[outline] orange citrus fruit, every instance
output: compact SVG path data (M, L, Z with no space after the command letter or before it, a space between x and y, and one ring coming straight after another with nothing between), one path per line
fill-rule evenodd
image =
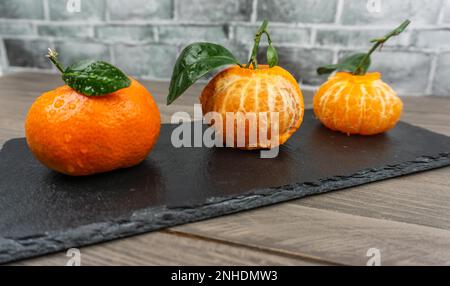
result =
M130 86L102 96L84 96L66 85L45 93L38 97L31 107L26 118L25 129L28 146L37 159L49 168L65 174L77 176L82 175L88 175L133 166L144 160L156 142L160 131L160 116L157 106L150 93L137 80L132 80Z
M331 76L318 90L315 95L313 101L314 112L317 118L328 128L348 134L372 135L384 132L395 126L401 115L403 107L402 101L390 87L385 83L381 79L380 73L376 72L370 73L363 75L355 75L345 72L339 72Z
M226 69L217 74L205 87L200 97L203 113L215 112L219 114L223 121L223 127L215 132L221 133L226 143L232 142L236 146L245 149L251 149L272 148L284 143L301 125L304 113L304 105L302 93L296 80L289 72L278 66L270 68L266 65L258 65L258 69L235 66ZM227 132L226 121L227 113L246 115L252 113L256 115L255 120L240 121L236 116L234 122L233 132ZM245 146L238 146L238 124L245 122ZM249 136L252 123L257 131L256 141L251 141ZM278 140L271 140L271 130L278 130ZM270 113L278 113L278 122L271 120ZM260 129L268 135L264 135L268 140L260 140Z

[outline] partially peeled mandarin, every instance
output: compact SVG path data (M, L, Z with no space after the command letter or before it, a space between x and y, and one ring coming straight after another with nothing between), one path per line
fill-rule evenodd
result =
M215 130L222 134L227 143L234 142L234 146L250 149L272 148L285 143L300 126L302 122L304 113L304 104L301 90L295 79L289 72L278 66L270 68L265 65L259 65L257 69L236 66L226 69L215 76L208 84L203 91L200 98L204 115L213 112L219 113L223 121L223 129ZM256 115L256 120L239 121L237 117L233 127L234 133L226 130L226 119L227 113L240 114L247 116L252 113ZM246 135L245 146L238 146L237 130L239 124L245 124ZM267 133L269 137L273 136L270 130L278 130L277 140L259 141L260 130ZM249 140L249 132L252 127L257 129L256 143ZM271 113L277 114L279 119L276 123L270 116Z

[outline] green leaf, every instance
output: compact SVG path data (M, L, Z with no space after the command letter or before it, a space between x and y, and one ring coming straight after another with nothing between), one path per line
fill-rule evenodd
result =
M381 48L385 42L389 40L391 37L396 36L403 32L406 28L411 22L410 20L405 20L402 24L381 38L376 38L370 41L375 44L371 48L367 53L360 53L352 55L343 59L337 64L326 65L318 68L317 71L318 75L330 73L336 70L341 71L347 71L351 72L356 75L364 75L367 71L371 63L371 55L379 46L381 50Z
M278 54L275 48L271 45L270 44L267 50L267 60L270 67L274 67L274 66L278 65Z
M233 55L229 50L217 44L200 42L202 43L194 43L187 46L181 53L177 59L173 71L169 89L169 93L167 99L167 104L169 105L183 93L183 92L200 78L209 72L221 66L233 64L239 64L238 60Z
M361 67L364 71L367 71L369 67L371 62L370 57L367 57L365 61L364 57L368 54L364 53L357 53L344 58L340 60L337 64L333 64L322 66L317 69L317 72L319 75L331 73L334 71L346 71L354 73L361 63ZM364 62L362 63L363 59Z
M102 61L85 60L69 66L62 74L62 78L66 84L78 92L88 96L97 96L111 93L120 89L130 86L131 81L122 71L110 64Z
M411 22L410 20L405 20L404 22L393 30L388 33L384 36L380 38L376 38L371 40L370 42L372 43L376 43L378 42L383 43L385 42L392 37L401 34L408 26Z
M395 36L398 35L403 32L406 28L411 22L409 19L406 19L401 25L396 28L391 32L387 35L384 37L387 38L391 36Z
M268 24L268 20L265 19L259 28L257 32L257 34L261 35L263 32L267 31Z

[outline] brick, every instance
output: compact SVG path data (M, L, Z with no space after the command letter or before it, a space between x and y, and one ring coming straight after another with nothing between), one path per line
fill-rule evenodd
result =
M258 19L261 20L268 19L269 21L280 22L317 23L329 23L334 22L337 8L337 0L279 0L275 1L271 0L259 0L257 10Z
M154 41L154 31L153 26L147 25L104 25L95 27L95 34L97 38L107 41L116 42L124 41L129 42L150 42Z
M450 1L446 1L443 8L444 9L443 14L443 20L442 18L443 23L449 24L450 22Z
M240 62L246 64L249 59L251 46L247 44L237 43L239 42L233 41L228 41L230 42L224 43L224 47L226 47Z
M47 69L51 69L51 64L45 56L47 52L48 47L50 47L50 42L43 40L37 40L5 39L4 42L6 50L7 58L10 66L17 67L27 67Z
M50 25L44 24L38 26L38 34L42 36L49 36L59 38L86 38L92 36L92 31L91 27L87 26L75 25L60 25L62 24L54 25Z
M220 21L224 22L235 21L249 21L252 13L252 0L222 0L218 1L204 0L176 0L176 8L178 19L192 21L211 21L215 22Z
M164 19L168 19L172 18L173 0L108 0L108 8L110 15L111 20L129 20L134 19L145 20Z
M295 28L287 27L269 26L269 31L274 45L287 43L288 44L310 44L311 30L308 28L297 27ZM244 43L248 45L252 45L255 34L259 26L239 26L235 27L235 32L234 36L237 41ZM261 44L268 44L265 36L262 37Z
M450 52L449 52L441 54L438 58L436 73L434 78L433 85L433 95L446 96L450 96L450 83L449 79L450 69Z
M159 38L160 42L176 44L181 43L190 43L200 41L204 41L216 43L223 43L227 41L227 27L222 25L211 25L207 26L189 25L168 25L164 26L159 26Z
M382 72L384 80L389 84L400 94L421 94L425 93L427 87L430 70L431 59L430 55L422 53L396 52L390 52L384 51L375 53L372 57L372 69Z
M344 0L344 3L342 17L342 23L350 25L366 24L389 25L399 25L404 19L410 19L414 25L423 24L432 24L436 23L441 7L442 0L435 0L431 1L427 0L399 0L381 1L381 7L380 12L369 12L367 5L368 1L360 1Z
M419 30L414 33L414 41L413 39L414 46L424 48L431 48L450 47L450 29L440 29L436 30Z
M415 95L420 94L424 94L426 90L428 82L428 77L430 70L431 56L425 53L415 52L389 51L385 50L381 52L376 52L371 56L372 63L369 71L377 71L382 73L382 79L387 83L398 93L403 95L407 95L411 94ZM340 57L346 56L350 52L340 52Z
M80 12L71 12L67 9L68 1L66 0L64 1L60 0L56 1L52 0L49 0L49 11L51 20L79 20L100 21L105 19L105 13L106 7L105 0L91 0L87 1L85 0L81 0Z
M31 23L11 22L0 22L0 35L15 35L13 36L22 35L30 35L34 34L34 32L33 27Z
M326 64L332 63L333 57L333 52L328 50L286 47L279 47L277 49L279 56L279 65L290 72L301 83L309 85L318 85L324 82L328 76L325 75L319 76L316 72L317 67ZM258 57L258 61L265 64L267 62L266 57L266 48L261 48Z
M62 42L57 42L55 45L57 52L59 53L60 61L63 66L67 66L75 63L81 60L90 59L99 60L110 61L110 55L108 46L100 43L89 42L73 41L66 41Z
M150 44L148 45L115 45L114 50L116 65L129 75L138 76L148 76L153 78L170 79L178 52L177 48L173 46L157 44Z
M0 0L0 18L26 19L44 19L44 13L43 4L42 0Z
M370 47L374 44L369 41L384 35L390 31L388 30L382 30L376 29L372 30L362 30L322 29L317 31L316 36L316 44L323 46L332 46L355 47ZM386 44L386 46L407 46L409 43L410 34L406 31L405 32L395 37L392 37Z
M241 44L234 41L230 41L228 42L223 44L224 47L228 49L241 64L245 64L248 62L250 55L250 48L246 45Z

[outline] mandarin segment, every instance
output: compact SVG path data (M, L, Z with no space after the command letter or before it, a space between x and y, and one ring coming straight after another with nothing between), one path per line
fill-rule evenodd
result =
M245 122L246 138L244 149L272 148L284 143L300 126L303 119L304 105L301 91L296 81L290 73L278 66L270 68L259 64L258 69L248 68L242 68L237 66L226 69L215 76L204 89L200 97L203 113L216 112L220 114L224 122L222 130L215 130L224 134L224 140L234 142L234 146L237 146L237 131L239 123ZM226 130L226 113L241 114L250 118L251 113L256 115L255 121L234 119L234 134L228 134ZM259 140L259 130L266 131L271 137L270 130L274 127L279 130L278 142L273 144ZM256 127L258 142L254 145L250 144L249 135L249 130ZM279 117L279 124L270 120L270 112L278 113Z
M384 132L394 127L400 118L403 107L402 101L390 87L380 79L380 73L368 73L364 75L355 75L344 72L339 72L332 76L319 88L314 97L313 102L314 112L317 118L328 128L348 134L372 135Z
M70 175L88 175L133 166L144 160L156 142L160 131L160 116L157 106L149 92L138 81L132 80L130 86L106 95L94 97L89 97L78 93L68 86L63 86L43 94L32 105L28 113L25 125L25 129L28 146L37 159L50 168L62 173Z

